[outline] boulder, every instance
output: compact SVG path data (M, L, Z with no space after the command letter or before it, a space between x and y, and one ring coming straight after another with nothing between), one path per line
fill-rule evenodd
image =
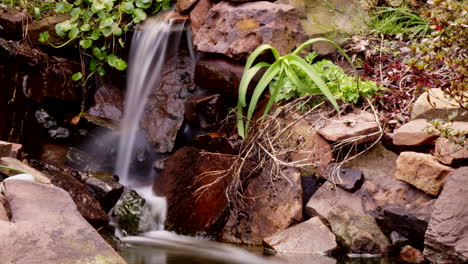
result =
M432 195L437 196L441 190L446 180L447 176L453 169L438 162L436 158L428 154L413 152L402 152L397 161L397 169L395 173L395 178L398 180L404 181L425 192Z
M361 202L361 195L359 192L353 193L348 192L340 188L336 188L333 184L327 181L318 189L308 202L305 209L306 215L310 217L319 216L325 223L329 222L329 215L333 208L340 206L345 206L359 213L363 213Z
M190 23L191 29L193 36L197 35L198 31L203 24L204 24L206 16L209 10L213 7L214 3L210 0L198 0L193 9L191 10L189 15L190 19Z
M252 2L240 4L236 4L226 1L222 1L211 8L208 12L201 26L194 34L194 45L198 51L222 54L235 59L245 59L254 49L263 44L271 44L278 50L280 54L286 54L294 49L306 39L296 10L291 5L278 4L265 1Z
M183 13L185 12L193 6L199 0L177 0L176 5L176 9L179 13Z
M425 260L425 258L422 252L415 248L409 245L407 245L401 249L399 257L400 257L400 259L407 263L418 263L416 264L423 263Z
M468 121L468 112L466 109L462 109L458 103L454 99L447 95L439 88L434 88L427 91L420 95L414 104L411 114L411 119L425 119L429 120L438 119L446 120L454 111L458 111L458 112L455 118L456 121Z
M434 156L442 163L448 165L453 165L468 160L468 148L455 143L446 138L440 138L436 140L435 147Z
M324 225L318 217L314 217L305 222L301 223L268 237L264 239L264 245L274 250L279 254L304 254L325 255L337 248L335 237L325 224Z
M361 170L366 180L372 180L377 182L382 179L386 179L393 178L396 170L396 163L398 155L386 149L381 143L378 143L364 153L347 162L343 166Z
M356 211L346 206L336 206L330 212L329 217L329 221L332 231L343 246L347 248L349 254L375 254L384 255L388 253L391 245L387 237L381 231L373 217Z
M439 136L434 133L429 133L429 131L431 124L424 119L417 119L409 122L405 124L396 130L393 135L393 144L401 146L410 146L433 145L435 140Z
M213 95L205 96L194 96L188 99L185 103L185 110L184 117L186 121L192 129L198 130L202 130L207 131L215 129L217 124L223 119L227 116L227 110L225 100L218 94Z
M161 83L153 88L149 96L142 122L142 126L147 133L148 139L153 146L156 152L163 153L167 153L172 151L176 137L184 119L184 105L195 85L193 82L194 64L188 55L181 52L167 59L161 73Z
M228 220L221 234L221 241L235 243L243 243L247 244L260 245L264 238L268 237L287 228L296 222L302 220L302 200L301 173L296 169L292 168L282 169L280 173L271 175L272 171L270 165L266 165L261 173L250 181L247 186L243 195L245 198L238 207L232 210Z
M290 129L289 129L281 135L287 138L284 143L286 149L292 150L288 154L288 159L297 166L301 166L301 168L309 172L314 172L319 173L329 165L333 159L333 153L330 144L304 119L300 119L292 125Z
M100 236L81 216L68 193L57 187L25 181L12 180L4 183L5 195L9 202L12 214L11 222L0 221L0 249L0 258L3 263L20 263L37 264L48 263L52 264L67 263L88 263L121 264L126 263Z
M3 221L9 221L9 220L11 217L11 212L10 212L8 203L5 196L4 195L0 193L0 222Z
M96 199L91 192L87 189L85 185L81 183L72 176L66 172L60 171L55 171L49 170L45 172L53 185L63 189L68 192L75 203L78 210L85 219L92 225L97 228L101 227L105 225L109 222L109 217Z
M379 125L376 121L374 115L368 112L362 111L358 111L342 116L337 116L327 120L323 128L319 129L318 133L328 140L334 142L346 140L355 140L358 144L368 142L377 139L379 135Z
M399 233L393 240L397 241L400 236L406 238L403 240L408 240L413 246L421 247L424 239L424 235L432 212L435 199L423 192L418 190L403 182L392 179L384 179L377 181L367 181L362 188L362 205L365 212L370 215L375 217L380 224L387 230Z
M195 83L199 86L208 90L213 93L218 93L225 96L237 96L240 82L244 69L244 65L227 59L217 58L203 58L197 64L195 70Z
M434 209L425 237L425 242L424 255L433 263L468 263L468 199L465 198L468 191L468 167L463 167L454 171L449 175L448 180L435 204Z
M46 164L58 167L59 168L67 168L66 164L65 166L66 160L66 155L69 148L69 146L64 145L60 144L48 143L43 143L41 147L41 153L39 159L42 164Z
M15 169L13 171L11 170L2 169L2 172L8 175L8 176L12 176L20 173L24 173L29 174L34 176L36 182L44 183L46 184L50 184L51 182L45 174L16 159L9 157L4 157L0 158L0 165Z
M326 171L321 174L326 178L326 179L342 189L350 192L354 192L361 188L361 187L364 182L364 177L362 171L357 169L349 168L341 166L337 166L333 164L328 167Z
M0 37L13 40L21 40L23 37L23 24L28 23L30 19L26 13L14 13L7 9L0 10Z
M165 166L159 178L154 182L153 189L157 195L166 196L168 208L166 223L168 229L187 234L194 234L204 232L215 232L219 227L219 221L221 221L228 204L226 194L226 190L232 182L232 175L229 170L236 159L232 156L223 155L214 153L204 153L192 147L183 147L177 151L165 162Z
M56 46L61 45L66 42L66 39L59 37L56 33L55 28L56 24L63 22L71 18L69 14L55 14L57 15L45 17L39 20L35 21L28 25L28 40L35 45L42 45L47 44L39 42L39 37L41 32L49 32L49 38L48 42Z
M337 264L337 260L334 258L326 256L313 255L307 254L293 254L289 255L280 256L282 255L280 255L275 257L275 261L276 259L280 261L280 263L295 264L308 264L312 263L317 264Z
M117 223L118 227L122 230L128 235L137 235L143 232L142 227L143 224L141 218L144 214L145 206L146 201L136 191L132 190L127 190L124 194L119 202L115 207L113 211L113 215L117 217Z
M124 186L119 183L115 178L115 175L103 172L89 172L89 175L85 183L86 187L91 191L100 204L103 210L108 213L117 202L122 194L124 190Z
M7 157L11 155L12 150L12 146L11 144L7 144L2 142L0 142L0 157Z
M222 153L226 154L237 155L241 146L242 142L238 137L229 137L223 134L215 132L211 132L197 136L192 140L192 145L197 148L212 152Z
M123 99L122 92L116 87L111 85L105 84L97 89L94 95L94 105L90 108L88 112L89 114L97 117L110 119L116 121L120 121L122 116L123 108Z
M0 157L6 157L19 158L19 154L20 154L22 149L22 145L17 143L6 142L4 141L0 141Z

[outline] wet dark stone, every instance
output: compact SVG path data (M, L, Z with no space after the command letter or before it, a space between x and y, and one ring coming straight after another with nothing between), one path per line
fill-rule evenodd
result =
M231 138L216 132L208 133L198 136L192 141L192 145L197 148L205 150L210 152L214 152L228 154L232 154L234 155L238 153L241 144L241 140L237 138Z
M342 167L339 171L339 177L335 182L337 186L343 189L348 191L353 192L357 191L362 185L364 181L364 177L362 171L355 169Z
M244 65L232 61L228 59L214 58L207 58L199 61L196 66L195 71L195 83L201 87L207 89L213 93L221 94L227 96L236 96L238 92L238 88L241 80L244 68Z
M144 212L145 202L146 202L143 198L139 196L137 192L133 190L127 190L123 196L121 201L115 206L113 213L115 215L118 217L117 224L126 234L131 235L136 235L142 232L140 225L140 218Z
M228 108L227 108L223 99L218 93L214 95L206 96L194 96L189 99L185 102L185 111L184 115L185 119L192 128L198 130L208 130L213 129L218 122L226 117Z
M408 244L409 242L409 240L405 237L401 235L397 232L396 231L392 231L390 234L390 239L393 246L397 248L400 248Z
M13 13L9 11L2 10L0 13L0 37L9 39L14 40L21 40L23 37L23 23L27 23L29 19L26 14L20 13Z
M44 172L51 181L53 185L61 188L68 192L75 203L81 215L92 225L97 228L105 225L109 223L109 218L105 211L102 209L100 204L86 187L86 186L77 180L72 176L68 173L63 171L55 171L49 170Z
M102 172L88 172L88 177L86 180L86 186L94 195L101 205L105 212L109 212L112 208L117 202L122 194L124 190L124 186L117 182L113 174L110 174Z
M303 204L303 208L305 209L308 202L313 195L318 189L320 186L320 181L314 174L310 174L312 175L301 176L301 182L303 193L303 200L302 198ZM305 213L302 215L306 215Z
M98 88L94 95L94 104L89 110L90 115L102 118L110 119L115 121L119 121L121 119L123 110L123 96L121 91L117 87L107 84L102 86Z

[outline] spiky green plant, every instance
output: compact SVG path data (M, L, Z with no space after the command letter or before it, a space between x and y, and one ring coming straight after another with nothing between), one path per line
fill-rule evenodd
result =
M259 99L268 85L276 78L279 81L276 81L274 87L271 87L271 97L263 113L262 118L266 116L270 110L286 77L293 82L301 92L301 94L314 94L320 92L325 95L338 112L339 107L333 95L328 87L321 77L305 59L299 56L301 51L313 43L320 41L324 41L329 43L334 46L343 54L350 64L354 67L350 59L342 49L337 44L330 40L322 38L314 38L305 42L295 49L292 53L281 56L277 50L270 45L266 44L261 46L254 50L247 60L242 78L239 86L239 90L237 110L237 128L239 136L246 139L251 119ZM244 122L243 108L247 106L247 89L253 78L262 68L267 68L263 75L256 86L250 100L245 121ZM298 77L295 70L291 67L294 67L305 73L316 85L320 91L307 87ZM258 56L270 49L276 61L271 64L264 62L260 62L253 65Z

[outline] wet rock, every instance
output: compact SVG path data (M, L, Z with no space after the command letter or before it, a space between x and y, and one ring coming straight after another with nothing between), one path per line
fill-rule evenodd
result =
M244 65L232 61L227 59L213 58L206 58L208 59L203 59L198 62L195 69L195 83L199 86L208 90L213 93L218 93L227 96L237 96L240 82L244 69Z
M263 239L283 230L287 228L296 222L302 220L302 202L301 173L296 169L290 168L281 170L282 175L270 175L271 168L268 164L263 170L261 174L251 180L245 191L241 207L232 211L221 235L221 240L225 242L253 244L261 244Z
M337 260L331 257L315 255L305 254L293 254L289 255L283 256L278 256L274 258L277 259L281 261L281 263L296 264L308 264L312 263L317 264L337 264Z
M72 147L71 147L67 150L66 155L66 165L67 165L76 169L83 170L88 170L89 167L94 167L92 159L93 158L83 151L80 150Z
M425 92L418 98L413 106L411 117L413 119L425 119L429 120L438 119L447 120L448 116L452 114L454 111L458 111L455 120L458 121L468 121L468 111L465 109L461 109L459 104L455 100L444 93L441 89L437 88L433 88Z
M72 176L66 172L60 171L55 171L49 170L45 172L52 183L54 185L63 189L68 192L75 203L78 210L85 219L92 225L97 228L105 225L109 222L109 218L105 211L101 207L99 203L89 190L87 189L85 185L81 183Z
M429 132L430 123L423 119L418 119L409 122L397 129L393 135L393 144L403 146L411 146L432 145L434 144L434 140L437 139L438 135Z
M468 167L463 167L456 170L449 175L448 180L435 204L433 213L426 232L424 254L432 263L468 263L468 199L466 199L466 194L468 190Z
M357 143L363 143L371 141L378 137L379 126L375 119L374 115L368 112L362 111L351 113L343 116L335 117L328 119L324 127L318 130L318 133L328 140L336 142L348 139L355 139Z
M405 237L401 235L397 232L396 231L392 231L390 234L390 240L392 244L395 248L401 248L409 243L409 240Z
M364 181L364 177L362 171L355 169L344 167L329 166L324 174L328 180L332 182L340 188L350 192L354 192L361 188ZM327 173L328 170L331 173Z
M198 1L194 7L190 12L189 17L190 15L190 23L191 29L193 36L197 35L200 28L204 23L205 22L205 18L209 10L213 7L214 3L210 0L198 0Z
M176 4L176 8L179 13L183 13L185 12L193 6L199 0L177 0Z
M446 180L447 176L453 169L439 163L436 158L428 154L413 152L402 152L397 161L397 169L394 177L398 180L404 181L425 192L432 195L437 196L441 190Z
M211 133L207 133L202 135L197 136L192 142L192 146L211 152L215 152L235 155L239 153L240 145L243 143L237 138L229 137L216 132Z
M28 23L29 17L24 13L13 13L8 10L2 9L0 12L0 37L13 40L21 40L23 37L23 25Z
M307 221L286 229L282 231L264 239L264 245L274 250L279 254L306 254L325 255L337 248L334 234L330 231L326 225L325 226L317 216Z
M348 249L348 253L353 254L382 254L384 255L388 253L391 245L387 237L382 233L373 217L362 213L359 213L352 209L346 206L337 206L330 211L329 217L329 221L332 231L340 242Z
M361 170L366 180L373 180L378 181L382 179L386 179L393 178L396 170L396 162L398 155L386 149L380 142L364 153L353 159L345 163L344 166L356 169Z
M218 93L214 95L206 96L194 96L189 99L185 102L185 113L184 115L185 119L191 127L192 129L201 130L210 130L215 128L216 124L227 116L227 110L226 105L224 101Z
M63 22L71 18L69 14L57 14L57 15L46 17L41 19L37 21L33 21L32 23L28 25L28 37L29 41L35 45L44 45L44 43L39 42L39 37L41 32L49 32L49 38L48 42L56 46L61 45L66 42L66 39L59 37L56 33L55 28L56 24Z
M115 180L115 175L103 172L90 172L91 175L88 177L85 183L86 187L90 190L101 205L105 212L108 213L117 202L122 194L124 190L124 186L120 184Z
M303 192L303 200L302 198L303 204L303 211L304 215L307 215L305 211L306 206L311 197L316 193L320 186L320 179L313 174L310 174L306 175L302 174L301 179L301 184Z
M361 204L361 195L359 192L353 193L348 192L340 188L336 188L333 184L327 181L323 184L311 198L308 202L305 210L306 214L310 217L319 216L324 222L328 222L330 213L335 207L340 206L345 206L354 210L359 213L362 213L363 211Z
M409 245L407 245L401 249L400 255L400 259L407 263L415 263L420 264L418 263L423 263L425 260L423 253L417 249Z
M195 234L201 232L215 232L219 227L219 223L228 204L226 194L226 190L232 182L232 174L228 171L235 159L235 157L213 153L201 153L201 151L191 147L185 147L180 149L166 161L165 166L160 176L154 183L153 188L157 195L166 196L168 208L166 223L168 229L187 234Z
M193 81L193 63L188 55L180 53L169 58L163 68L161 73L162 79L159 87L154 87L149 96L148 102L142 122L142 126L147 133L149 141L153 144L156 152L163 153L171 152L173 148L176 137L184 119L184 104L190 94L188 93L195 88Z
M14 171L3 169L1 171L9 176L12 176L21 173L25 173L34 176L36 182L47 184L50 184L51 182L45 174L16 159L9 157L1 157L0 160L0 165L15 169Z
M117 121L121 120L123 109L123 103L122 93L117 87L107 84L102 86L98 88L94 95L94 105L88 110L89 114L95 116L112 120Z
M302 119L298 121L286 132L282 135L289 137L285 143L285 148L292 150L288 155L290 161L296 163L297 166L303 165L303 169L312 172L320 173L323 170L330 164L333 159L333 154L330 145L306 120Z
M121 201L116 205L113 211L113 214L118 217L117 223L119 227L128 235L136 235L142 233L141 222L141 218L144 213L146 200L139 196L139 195L136 191L132 190L127 190L123 196Z
M262 44L273 44L280 54L287 54L306 39L296 11L292 6L263 1L247 3L237 5L226 1L222 1L211 8L207 14L202 25L194 35L194 45L199 51L206 52L223 54L229 57L237 59L245 59L254 49Z
M46 143L42 144L42 150L39 159L43 164L47 164L55 166L59 168L67 168L66 164L65 166L66 160L66 155L69 148L68 146L50 143Z
M370 215L375 217L378 221L387 230L397 231L401 236L406 237L412 245L420 247L424 239L424 235L431 216L435 199L423 192L418 190L403 182L392 179L382 179L378 181L367 181L362 188L362 205L365 212Z
M22 145L17 143L6 142L4 141L0 141L0 157L4 157L6 156L14 158L19 158L19 154L20 154L22 149Z
M32 264L51 263L91 263L124 264L125 262L99 235L81 216L68 193L61 189L54 186L15 180L4 183L5 189L5 195L9 202L12 212L12 222L6 222L0 221L0 249L0 258L3 263L28 263Z
M4 195L0 193L0 222L3 221L9 221L9 220L11 217L11 212L10 212L8 203L5 196Z
M442 163L448 165L452 165L462 163L468 159L468 148L455 143L445 138L440 138L436 140L435 147L435 151L434 156Z

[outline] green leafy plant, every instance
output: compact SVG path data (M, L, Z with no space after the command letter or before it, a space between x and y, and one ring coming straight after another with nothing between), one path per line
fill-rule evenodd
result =
M307 41L302 44L291 53L280 57L279 52L270 45L262 45L252 52L252 54L248 57L240 84L239 89L237 112L238 117L237 128L239 136L246 139L251 119L259 99L266 88L270 85L270 89L271 97L263 113L262 118L266 116L271 108L273 103L277 100L278 95L286 80L290 81L297 89L300 94L309 94L322 93L339 112L339 107L331 91L318 72L303 58L299 56L300 52L305 48L311 44L318 41L325 41L336 47L346 58L352 66L352 62L342 49L335 42L322 38L315 38ZM254 90L247 110L246 120L244 123L243 108L247 106L247 89L253 78L262 68L267 68ZM272 52L276 62L271 64L264 62L260 62L254 65L253 64L259 55L268 50ZM304 82L300 78L296 72L299 72L308 77L316 86L309 86ZM284 91L282 96L284 98Z
M170 7L170 0L77 0L72 3L63 0L55 4L55 11L58 13L69 13L71 18L55 25L55 31L57 35L64 38L68 38L68 41L59 46L53 46L58 48L73 42L75 42L82 53L91 58L89 64L89 69L91 73L88 78L94 73L101 75L105 75L105 66L109 66L121 71L126 69L127 63L121 58L117 54L118 47L124 48L125 38L125 33L129 31L134 25L140 23L146 19L149 14L154 14L162 10ZM38 40L45 43L49 40L49 32L42 32ZM83 78L83 73L75 73L72 77L73 80L79 80Z
M380 34L396 35L400 34L406 36L410 38L423 37L430 31L429 22L426 21L421 17L413 12L408 8L404 5L396 8L386 7L378 7L376 11L373 14L369 26L375 33Z

